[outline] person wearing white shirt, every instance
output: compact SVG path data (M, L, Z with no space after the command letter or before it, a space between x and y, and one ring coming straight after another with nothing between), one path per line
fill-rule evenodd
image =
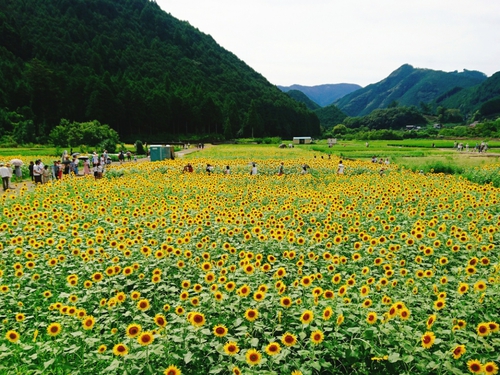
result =
M42 184L43 165L42 165L40 160L37 160L33 168L33 172L34 180L35 184L40 183L38 184Z
M254 163L252 163L252 167L250 173L252 175L257 175L258 171L257 170L256 164Z
M338 166L338 168L337 173L340 174L344 174L344 169L345 167L342 161L343 160L340 160Z
M4 163L0 163L0 176L2 179L3 186L3 190L6 191L9 189L9 181L12 176L12 171L9 167L4 165Z

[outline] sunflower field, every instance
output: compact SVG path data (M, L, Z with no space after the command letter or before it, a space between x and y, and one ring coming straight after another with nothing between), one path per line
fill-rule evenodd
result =
M1 197L0 248L0 374L364 374L497 374L500 361L499 189L440 174L417 174L392 166L382 172L377 164L345 160L345 175L336 174L338 159L285 160L285 175L277 176L278 159L268 154L256 159L259 175L250 176L248 158L217 159L193 158L194 173L182 173L186 160L114 165L100 181L91 177L69 178ZM231 175L223 174L221 168L208 176L204 169L205 164L231 165ZM311 169L304 176L298 172L305 161Z

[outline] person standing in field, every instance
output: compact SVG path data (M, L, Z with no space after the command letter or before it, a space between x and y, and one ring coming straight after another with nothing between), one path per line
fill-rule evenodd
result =
M3 190L6 191L10 188L9 185L9 181L12 176L12 172L10 168L5 166L3 162L1 163L0 164L0 176L2 179L3 186Z
M48 165L45 165L43 169L42 176L42 184L45 184L49 182L51 177L51 172Z
M344 172L344 167L345 167L342 161L343 160L340 160L338 166L337 172L338 174L342 174L343 176Z
M33 168L33 172L34 180L35 184L40 183L38 184L42 184L42 180L43 168L41 165L41 161L39 160L37 160Z
M30 161L30 163L28 167L29 171L29 175L31 179L31 181L34 181L34 176L33 172L34 166L34 162L32 161Z
M92 172L90 172L89 159L85 159L84 162L84 175L88 175Z
M223 172L227 175L231 174L230 168L229 165L227 165L225 171Z
M251 167L250 175L257 175L258 171L257 168L256 163L252 163L252 169Z
M281 162L278 169L278 176L280 176L284 174L284 164L285 163Z

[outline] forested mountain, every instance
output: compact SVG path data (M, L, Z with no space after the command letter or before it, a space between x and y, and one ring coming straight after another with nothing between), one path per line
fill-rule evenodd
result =
M186 22L181 22L162 10L153 0L1 0L0 15L0 137L10 137L21 143L45 141L50 130L64 118L70 121L83 121L96 120L109 125L118 132L123 140L148 139L189 134L224 136L275 136L289 137L299 134L316 135L320 133L319 120L314 114L290 98L235 56L218 45L211 37L200 32Z
M350 84L342 83L340 84L327 84L312 86L293 85L291 86L278 86L282 91L287 92L291 90L297 90L302 92L306 95L313 101L323 107L331 104L337 100L348 94L361 88L362 87L356 84Z
M462 114L485 116L489 116L493 114L500 114L500 72L497 72L479 85L465 89L456 88L444 94L436 99L435 106L443 106L447 108L456 108L460 110Z
M289 90L291 91L286 91L286 94L295 100L301 103L305 104L306 107L310 110L315 110L319 108L321 108L318 104L313 101L306 95L302 92L298 90Z
M335 103L341 110L350 116L361 116L366 115L376 109L386 108L395 103L405 106L418 106L422 103L430 103L440 96L452 89L467 88L480 84L488 78L483 73L475 71L453 72L445 72L426 69L420 69L414 68L410 65L405 64L392 73L385 79L377 83L369 85L343 97Z
M319 108L313 112L319 117L321 126L326 130L330 130L335 126L342 123L347 116L345 113L344 113L333 104L328 106Z

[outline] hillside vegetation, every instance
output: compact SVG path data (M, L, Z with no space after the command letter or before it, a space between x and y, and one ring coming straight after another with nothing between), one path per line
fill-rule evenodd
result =
M500 72L497 72L479 85L462 90L456 89L444 95L436 100L436 104L450 108L457 108L464 114L474 114L475 117L488 116L495 114L500 113Z
M462 88L469 88L480 84L488 78L482 73L474 71L454 72L449 73L427 69L418 69L411 66L412 65L405 64L392 73L386 78L379 82L358 90L339 99L335 104L344 112L350 116L361 116L366 115L377 109L386 108L397 102L399 105L408 106L418 106L422 103L428 103L432 102L442 95L453 89L458 91Z
M320 131L319 121L315 115L283 93L233 54L217 44L211 36L203 34L186 22L181 22L159 8L155 2L144 0L98 0L20 1L4 0L0 9L0 140L10 139L20 143L46 141L49 133L63 119L82 122L95 120L109 125L120 134L121 139L135 141L137 136L144 140L189 134L205 135L210 134L218 138L240 136L277 136L290 137L297 134L317 135Z
M313 101L305 94L301 91L297 90L291 90L286 92L286 94L295 100L302 103L310 110L315 110L321 108L317 103Z

